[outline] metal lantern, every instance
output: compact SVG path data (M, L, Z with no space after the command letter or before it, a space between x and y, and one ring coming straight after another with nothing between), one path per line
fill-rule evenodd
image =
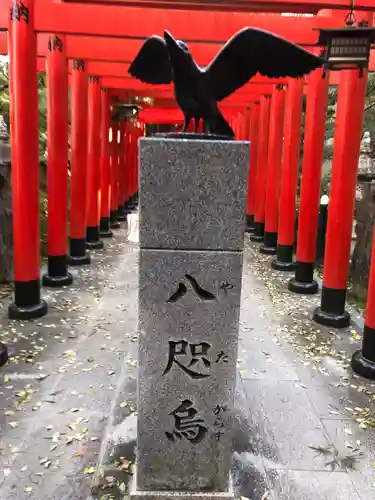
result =
M348 27L336 29L321 29L318 44L324 46L325 70L359 69L361 72L368 67L371 45L375 40L375 29L367 27Z
M142 108L141 106L134 104L130 104L116 103L112 108L112 119L116 121L119 121L128 118L135 118L137 117L139 112Z

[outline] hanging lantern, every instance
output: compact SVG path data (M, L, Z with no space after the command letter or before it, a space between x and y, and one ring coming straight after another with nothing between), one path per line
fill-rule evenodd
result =
M137 117L139 112L142 108L141 106L134 104L115 103L113 107L112 108L112 119L116 121L119 121L125 118L132 118Z
M347 27L336 29L321 29L318 44L324 46L325 70L359 69L361 73L368 68L369 60L370 56L371 44L375 42L375 29L367 27Z

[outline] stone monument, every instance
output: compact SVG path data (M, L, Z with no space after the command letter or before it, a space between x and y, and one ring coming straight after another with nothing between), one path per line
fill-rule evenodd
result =
M350 294L356 299L365 303L367 296L368 281L372 247L373 230L375 219L375 162L371 155L371 139L369 131L365 131L361 142L358 169L358 178L356 194L355 225L355 243L352 255L350 267L350 275L352 283Z
M234 400L241 287L243 241L245 226L245 205L249 158L249 143L226 140L172 138L168 137L141 138L140 143L140 208L139 231L140 249L138 410L137 461L131 492L133 499L175 497L182 498L233 498L230 482L230 468L232 447L231 416Z

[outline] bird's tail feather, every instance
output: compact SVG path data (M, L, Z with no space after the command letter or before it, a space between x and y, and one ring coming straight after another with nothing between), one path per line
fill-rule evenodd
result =
M223 115L219 111L218 113L210 117L205 120L205 125L209 133L234 137L235 135L232 129L225 119Z

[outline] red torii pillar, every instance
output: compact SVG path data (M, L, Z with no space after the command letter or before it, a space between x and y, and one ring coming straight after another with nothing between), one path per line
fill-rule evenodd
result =
M256 194L256 201L255 224L254 222L255 231L250 238L253 241L261 242L264 238L265 216L266 187L267 177L268 153L269 132L271 101L270 96L262 96L260 103L260 109L259 138L257 156Z
M273 269L284 271L291 271L295 269L295 264L293 261L293 254L295 238L296 204L300 149L300 145L302 113L304 78L289 79L286 95L284 127L284 140L282 162L282 171L279 210L277 253L276 259L271 264Z
M87 156L88 114L88 78L85 69L85 64L83 60L73 60L73 66L71 96L71 183L70 188L71 192L70 215L70 247L69 264L74 266L90 264L91 260L90 256L86 251L86 230L87 208Z
M134 198L133 186L134 180L134 168L136 152L135 149L137 141L136 136L136 129L134 119L128 119L126 125L126 150L125 155L126 167L125 165L126 173L126 189L125 193L126 197L125 207L126 213L130 213L134 209L136 205Z
M133 119L131 129L131 137L130 148L131 152L130 157L130 169L129 173L130 177L129 182L129 191L130 199L129 206L130 210L135 209L137 205L138 183L138 140L142 133L139 126L137 121Z
M231 123L231 127L235 135L235 139L238 139L238 116L234 116L232 119Z
M120 228L120 223L117 219L118 197L118 170L119 154L118 135L119 127L117 122L113 121L112 124L111 156L110 177L110 183L111 187L110 192L110 226L112 229L116 229Z
M247 119L247 114L245 109L244 111L239 113L238 116L238 140L248 140L248 138L246 132L248 128L246 123Z
M121 162L122 160L121 173L121 199L120 201L122 205L122 212L124 216L124 220L126 220L127 213L126 196L126 184L127 180L126 177L127 173L126 168L127 140L128 142L127 131L127 123L125 118L121 123L122 145L122 155Z
M375 380L375 236L373 239L371 259L366 310L364 316L364 324L362 345L362 349L353 354L351 363L352 369L357 373L371 380Z
M340 72L340 82L338 96L332 167L332 172L324 264L324 270L321 301L321 305L315 311L313 317L318 324L342 328L350 325L350 315L345 309L346 292L349 269L350 254L352 235L353 217L359 156L365 101L367 78L367 72L360 73L359 70L345 70Z
M255 102L252 107L251 111L250 134L250 160L248 184L247 209L247 232L251 232L254 231L254 223L256 204L256 186L257 164L258 141L259 127L259 102Z
M131 143L130 145L131 137L131 121L128 119L126 119L125 124L125 141L124 146L125 150L124 157L125 158L124 163L124 212L126 216L130 211L129 196L130 167Z
M72 284L73 278L67 270L68 224L68 90L69 86L68 79L68 61L66 56L65 35L55 36L50 37L47 58L47 132L48 136L47 145L48 156L47 161L48 215L48 273L43 276L43 285L51 287L59 287Z
M110 229L110 151L109 144L110 122L111 111L110 100L108 89L102 87L101 92L101 154L100 165L101 183L100 206L100 238L106 238L113 237L113 233Z
M236 136L237 140L242 140L243 130L243 115L240 111L237 115L236 126Z
M8 310L9 318L14 319L29 319L36 318L46 315L48 308L46 302L40 299L40 244L39 203L39 157L37 67L37 37L34 28L34 0L24 0L22 12L16 10L18 6L12 5L10 13L9 37L11 102L10 109L11 114L12 168L13 237L14 247L14 292L13 301Z
M279 191L283 142L283 129L285 96L285 91L283 85L275 85L273 89L270 117L270 124L266 189L265 220L264 244L260 247L260 252L266 254L271 255L276 254L278 219L279 197Z
M118 205L117 210L117 220L121 222L126 220L124 212L123 188L124 164L124 153L125 149L124 145L125 143L124 128L124 121L119 121L119 132L118 155L118 172L117 179L118 177L117 197L117 201Z
M289 281L288 287L290 291L302 294L315 294L318 290L318 285L314 278L314 266L319 208L321 173L323 160L325 129L325 120L328 97L329 75L323 75L323 69L317 69L308 78L308 93L305 122L304 149L303 159L297 243L295 277Z
M88 180L87 184L88 194L87 227L86 242L87 249L100 249L104 246L100 236L100 184L101 180L100 176L101 132L101 90L99 76L89 76L88 91Z

